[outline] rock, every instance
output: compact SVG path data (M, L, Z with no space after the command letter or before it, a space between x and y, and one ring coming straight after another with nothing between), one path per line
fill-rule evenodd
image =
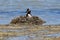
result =
M37 25L41 25L46 22L44 21L38 17L37 16L33 16L30 18L29 18L25 16L19 16L19 17L12 19L13 20L9 23L12 24L26 24Z

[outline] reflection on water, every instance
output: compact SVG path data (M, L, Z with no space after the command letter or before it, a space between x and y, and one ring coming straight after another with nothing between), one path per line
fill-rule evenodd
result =
M2 40L32 40L37 37L33 36L30 36L26 35L24 36L20 36L14 37L16 36L12 37L3 37ZM0 38L1 40L1 36Z
M26 36L22 36L18 37L10 37L6 40L27 40L29 38Z
M52 31L51 32L51 28L50 31L49 28L47 29L43 29L43 26L42 29L40 29L32 33L32 31L30 34L24 35L13 36L13 37L11 36L7 36L2 38L4 40L42 40L47 37L53 38L56 37L60 37L60 32L58 32L56 31L56 34L55 31ZM12 30L14 29L0 29L0 31L5 32L17 32L18 33L22 31L22 32L25 31L26 33L27 29L23 29L25 30L21 29L21 30L16 29ZM56 28L55 26L55 29L58 30L59 31L57 28L59 27ZM52 27L53 30L54 27ZM49 33L52 32L53 32L54 33ZM1 36L0 38L1 39Z
M55 37L60 37L60 33L53 33L55 34L50 34L46 36Z
M26 36L20 36L16 37L3 37L2 40L27 40L29 38ZM1 36L0 38L1 40Z
M12 37L3 37L2 39L5 40L37 40L35 39L39 40L43 40L45 38L43 37L48 37L52 38L56 37L60 37L60 34L50 34L48 35L44 35L46 36L42 35L42 37L40 34L39 36L33 35L31 36L27 35L23 36L19 36L15 37L16 36ZM1 36L0 38L1 39Z

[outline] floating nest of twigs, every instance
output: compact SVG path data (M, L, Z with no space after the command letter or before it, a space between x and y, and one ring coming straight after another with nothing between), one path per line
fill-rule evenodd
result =
M40 18L36 16L32 16L31 18L24 16L19 16L19 17L12 19L13 20L9 23L12 24L26 24L37 25L41 25L46 22L44 21Z

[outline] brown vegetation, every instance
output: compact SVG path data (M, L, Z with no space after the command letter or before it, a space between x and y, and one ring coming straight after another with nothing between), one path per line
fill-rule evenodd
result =
M44 21L38 17L37 16L33 16L30 18L23 16L19 16L21 17L18 17L12 20L11 23L12 24L31 24L35 25L33 24L37 25L41 25L46 22Z

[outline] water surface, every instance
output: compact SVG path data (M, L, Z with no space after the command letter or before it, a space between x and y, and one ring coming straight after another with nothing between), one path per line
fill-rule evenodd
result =
M33 16L37 16L46 21L45 25L55 25L55 24L60 24L60 0L0 0L0 24L9 24L12 19L18 16L24 16L26 14L25 12L27 8L30 8L32 12L31 12ZM29 40L29 38L31 39L33 39L34 36L28 37L28 36L19 36L19 37L8 37L7 40ZM55 33L55 34L49 34L47 36L52 36L52 37L55 37L55 36L60 36L60 33L57 34ZM7 30L0 30L0 31L6 32ZM18 30L13 30L13 31L16 31L19 32ZM41 38L41 37L38 37L38 38ZM45 31L43 30L43 32ZM12 30L11 30L12 31ZM47 31L46 31L47 32ZM42 35L43 36L43 35ZM43 37L42 37L43 38ZM5 39L4 40L5 40Z
M57 24L60 24L60 9L45 9L41 10L43 9L38 10L38 9L35 10L31 9L32 12L31 12L33 16L37 16L46 21L46 23L44 24L52 25L55 24L53 25ZM26 13L25 12L26 10L21 11L19 10L15 11L11 11L7 12L0 12L0 24L9 24L12 19L18 16L22 16L20 15L24 16Z

